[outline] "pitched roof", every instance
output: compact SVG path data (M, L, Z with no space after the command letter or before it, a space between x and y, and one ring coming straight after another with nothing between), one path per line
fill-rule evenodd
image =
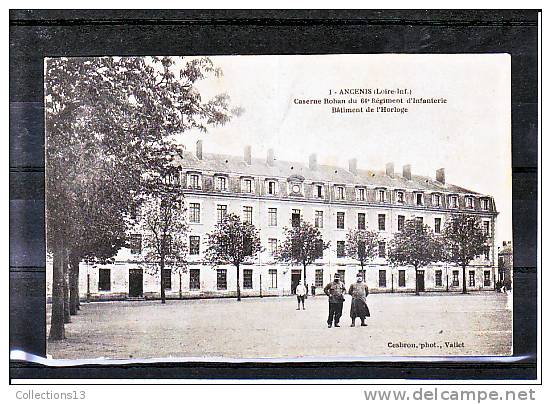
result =
M384 171L357 169L357 175L341 167L326 165L318 165L315 170L310 169L308 165L301 163L274 159L273 165L268 165L266 159L252 158L251 164L247 164L241 156L207 153L202 153L202 159L198 159L194 153L187 151L182 151L181 158L177 163L184 169L203 171L210 171L216 173L229 173L246 176L253 176L281 178L287 178L293 175L298 175L304 177L305 181L316 182L328 182L336 184L362 185L374 187L385 187L399 189L461 193L477 195L481 194L471 190L451 184L443 184L431 178L412 174L412 179L408 180L398 173L391 177Z

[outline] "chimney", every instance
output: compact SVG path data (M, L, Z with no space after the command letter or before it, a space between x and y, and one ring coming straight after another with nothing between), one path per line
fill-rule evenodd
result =
M411 165L408 164L403 166L403 177L408 180L411 180Z
M357 159L355 158L349 160L349 170L352 174L357 175Z
M249 165L251 165L251 147L252 146L248 145L244 148L244 161Z
M394 178L394 163L387 163L386 166L386 175L392 178Z
M202 150L202 140L198 140L196 144L196 157L200 160L202 160L203 155Z
M267 163L269 166L273 166L274 164L275 159L274 154L274 150L272 149L268 149L267 154Z
M439 168L441 169L436 170L436 181L441 182L439 183L445 184L445 169L443 168Z
M309 158L309 168L312 170L316 170L317 168L317 155L315 154L311 154Z

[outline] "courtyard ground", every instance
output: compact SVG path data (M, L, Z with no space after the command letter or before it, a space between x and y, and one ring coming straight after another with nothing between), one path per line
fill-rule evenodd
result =
M355 328L350 327L349 311L351 298L346 296L340 328L327 328L328 301L325 296L308 297L305 310L296 311L296 297L247 298L239 302L235 299L169 300L163 306L160 301L135 301L84 303L78 315L72 317L72 323L66 325L66 341L47 343L48 354L57 359L110 358L116 359L180 357L269 358L338 357L455 355L459 356L510 355L512 342L512 314L507 295L491 292L465 294L427 294L420 296L401 294L373 294L367 297L371 313L367 327L359 327L359 318Z

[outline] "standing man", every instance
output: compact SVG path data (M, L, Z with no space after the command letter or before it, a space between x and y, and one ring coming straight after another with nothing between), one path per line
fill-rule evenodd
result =
M361 273L357 273L357 282L351 285L348 292L351 295L352 299L350 311L350 316L352 320L351 327L355 327L355 321L356 317L360 317L361 321L361 326L368 326L365 322L365 318L370 316L370 312L366 303L366 296L369 294L367 284L363 282L363 277Z
M329 314L327 322L328 328L332 327L333 321L335 327L339 327L339 321L342 314L342 309L344 300L345 300L343 295L346 291L344 284L340 280L339 274L334 274L334 281L326 285L324 289L325 294L329 297Z
M297 305L298 305L296 310L300 310L300 305L302 302L302 309L305 310L305 305L304 307L305 301L306 289L304 285L302 285L302 283L299 279L299 282L297 286L295 291L297 298Z

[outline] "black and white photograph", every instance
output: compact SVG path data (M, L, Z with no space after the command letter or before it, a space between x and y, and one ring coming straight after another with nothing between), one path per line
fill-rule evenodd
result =
M391 357L507 357L513 354L513 276L511 148L511 60L509 54L341 54L337 55L294 55L50 57L44 60L46 250L46 322L47 358L59 360L172 359L230 361L234 360L367 361Z

